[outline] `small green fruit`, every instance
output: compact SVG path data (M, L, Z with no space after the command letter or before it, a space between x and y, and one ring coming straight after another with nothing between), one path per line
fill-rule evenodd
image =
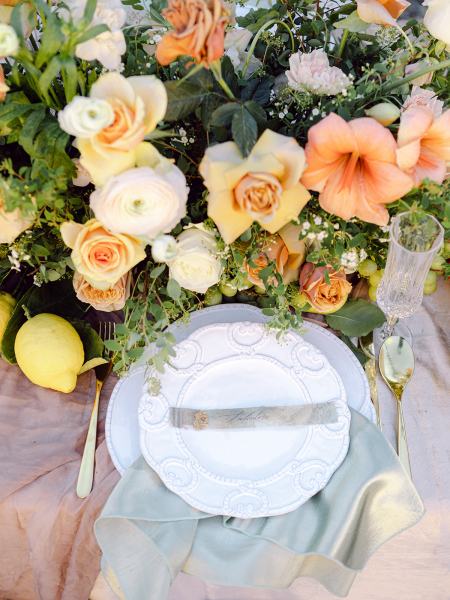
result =
M213 286L206 291L204 299L204 303L208 306L212 306L220 304L222 301L222 294L217 286Z
M358 271L362 277L368 277L377 271L377 266L375 262L369 259L365 259L360 263L358 267Z
M376 302L376 294L377 288L373 286L369 286L368 293L369 297L371 301Z
M369 278L369 283L371 287L377 288L382 278L384 273L384 269L382 270L378 270L371 274Z
M220 291L224 296L228 297L232 297L236 295L237 291L237 287L232 284L231 282L222 282L219 287Z

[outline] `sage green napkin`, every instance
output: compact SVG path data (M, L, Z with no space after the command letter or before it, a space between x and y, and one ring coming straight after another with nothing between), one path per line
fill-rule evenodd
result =
M126 472L111 495L95 525L96 536L103 553L103 573L112 586L119 585L126 600L164 600L175 577L180 570L215 584L272 588L286 588L299 576L309 576L317 579L330 591L339 596L347 595L355 577L378 547L396 534L418 522L424 511L421 500L392 448L375 426L352 409L349 450L346 458L324 489L294 511L281 516L243 520L236 518L210 515L193 508L165 487L155 472L140 458Z

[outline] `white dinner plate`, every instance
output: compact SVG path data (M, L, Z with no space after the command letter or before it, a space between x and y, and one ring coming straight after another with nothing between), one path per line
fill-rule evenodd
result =
M106 440L109 452L114 465L121 474L141 455L139 439L138 407L145 379L146 366L136 365L125 378L119 380L114 389L109 402L105 427ZM320 326L305 321L303 338L323 353L342 379L347 396L348 405L356 410L375 423L376 417L370 398L369 387L365 374L358 360L347 346L336 335ZM263 323L269 320L258 308L244 304L222 304L192 313L189 323L174 325L171 329L178 343L185 339L198 328L218 322L226 323L244 321Z
M247 518L280 515L294 510L323 488L347 455L349 440L350 413L342 380L323 354L297 333L287 332L280 343L275 333L259 322L213 323L198 329L176 346L176 355L162 374L149 371L147 378L158 376L159 388L155 390L145 382L139 407L140 447L145 460L158 474L166 486L192 506L210 514ZM334 401L337 411L337 422L290 428L272 424L263 428L183 429L174 427L170 420L170 407L201 409L242 408L264 406L309 405Z

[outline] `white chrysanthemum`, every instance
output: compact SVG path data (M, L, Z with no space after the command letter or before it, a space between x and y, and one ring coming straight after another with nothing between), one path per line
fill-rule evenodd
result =
M234 28L227 32L224 39L224 45L225 53L230 59L233 65L236 70L242 70L243 67L248 57L246 50L254 34L246 28ZM246 73L249 78L262 64L260 60L253 56L251 56Z
M121 29L125 24L127 16L125 9L120 0L98 0L92 21L91 26L103 24L107 25L110 31L106 31L87 41L77 45L76 50L77 57L87 61L97 60L106 68L110 70L115 70L119 69L121 62L121 56L126 52L126 45L124 36ZM85 8L87 0L65 0L71 16L74 21L78 21L82 18Z
M346 74L337 67L330 67L328 57L322 48L308 53L303 53L299 52L291 56L289 60L290 69L286 72L289 86L297 91L308 92L319 95L336 95L344 91L352 83Z
M17 52L19 48L19 41L16 33L14 29L8 24L0 23L0 58L14 56Z

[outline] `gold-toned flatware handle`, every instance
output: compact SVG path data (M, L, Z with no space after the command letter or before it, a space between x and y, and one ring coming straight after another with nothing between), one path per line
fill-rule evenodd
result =
M376 363L374 358L368 360L364 366L369 385L370 395L373 404L375 409L376 414L377 424L380 430L382 430L380 410L376 377Z
M94 471L97 430L98 413L100 393L102 388L102 382L96 380L96 393L85 444L78 477L76 492L79 498L86 498L90 493L92 489Z
M410 464L408 447L405 424L404 421L401 400L397 399L398 417L398 452L399 458L401 462L408 474L410 478L412 478Z

